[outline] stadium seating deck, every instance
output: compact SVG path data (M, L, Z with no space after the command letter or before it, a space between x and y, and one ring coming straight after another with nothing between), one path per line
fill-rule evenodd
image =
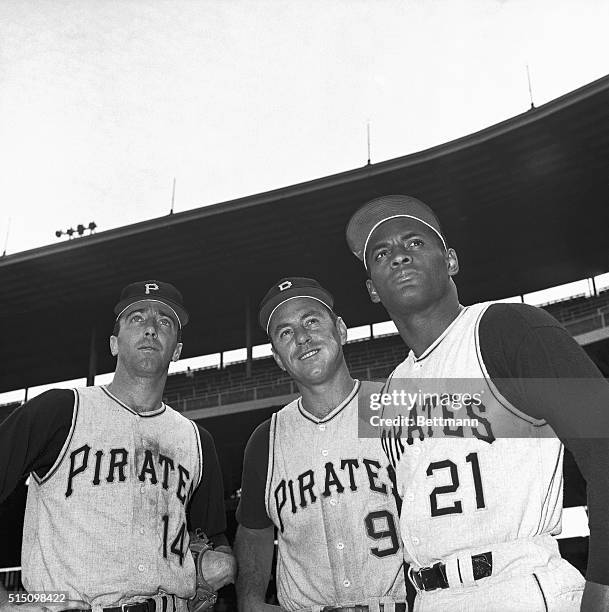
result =
M169 405L181 411L232 404L296 393L296 387L287 374L278 368L272 357L253 360L251 371L251 376L247 377L245 361L231 364L221 369L212 367L170 375L167 381L164 399ZM354 377L367 380L382 379L388 375L396 364L404 358L406 349L398 336L393 335L367 340L354 341L345 346L346 360ZM609 327L609 289L594 297L577 297L543 307L565 325L574 336L601 327ZM0 406L0 422L4 419L21 402L15 402Z

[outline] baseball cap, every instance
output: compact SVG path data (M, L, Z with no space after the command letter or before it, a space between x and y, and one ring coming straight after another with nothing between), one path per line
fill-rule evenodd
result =
M364 264L367 270L367 265L365 256L368 243L373 232L383 223L391 219L402 217L414 219L422 223L435 232L447 251L447 246L438 221L431 209L421 201L413 197L405 195L388 195L379 197L367 202L354 213L348 223L346 230L346 238L350 249Z
M334 301L332 295L326 290L314 279L303 277L287 277L281 279L274 284L264 297L260 304L259 311L259 321L260 325L268 335L268 328L272 315L278 307L289 300L301 297L308 297L316 300L320 302L332 311Z
M119 301L114 308L114 312L117 320L129 306L137 302L144 301L153 301L163 303L171 309L177 318L180 327L184 326L188 323L189 317L188 313L184 307L182 294L172 284L156 280L146 280L132 283L123 288Z

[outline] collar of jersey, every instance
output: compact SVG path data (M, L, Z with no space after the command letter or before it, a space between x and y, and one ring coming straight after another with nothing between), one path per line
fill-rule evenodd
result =
M467 306L462 308L455 319L451 323L443 332L424 352L421 356L417 358L414 354L412 350L408 353L413 362L420 362L427 358L443 340L450 332L460 318L461 318L468 308Z
M332 419L340 413L352 400L359 390L361 384L359 380L355 379L353 388L345 399L327 415L321 419L313 415L304 409L302 402L302 397L299 397L297 401L297 406L299 411L303 417L312 422L317 424L326 422Z
M163 402L161 402L161 406L157 410L141 413L133 409L123 402L109 391L106 386L99 387L113 400L117 403L123 408L127 410L133 414L144 418L156 416L164 412L166 408L166 404Z

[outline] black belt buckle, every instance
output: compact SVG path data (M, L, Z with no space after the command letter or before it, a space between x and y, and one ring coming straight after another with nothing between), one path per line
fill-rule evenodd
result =
M429 591L441 588L448 588L448 584L444 563L438 562L432 566L423 568L419 570L410 572L411 579L419 590Z
M116 607L104 608L104 612L156 612L156 604L155 599L149 598L146 600L130 604L122 604Z
M449 588L446 572L446 568L444 563L438 562L430 567L421 568L419 571L413 571L409 572L412 581L419 590L429 591L441 588ZM492 575L492 551L471 556L472 571L475 581Z
M445 567L443 563L438 562L429 568L425 568L425 571L421 570L421 579L424 590L428 591L440 588L447 588L448 584Z

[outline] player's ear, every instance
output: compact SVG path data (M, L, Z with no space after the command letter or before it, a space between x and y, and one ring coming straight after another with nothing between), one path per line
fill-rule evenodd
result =
M118 340L117 336L113 335L111 335L109 339L109 343L111 355L116 357L118 354Z
M337 316L335 324L340 336L342 345L346 344L347 340L347 327L342 318L343 317Z
M284 371L286 371L286 369L280 357L273 346L271 344L272 350L272 354L278 366Z
M367 279L366 281L366 285L370 298L373 303L380 303L380 298L375 288L372 280L371 279Z
M183 343L179 342L178 342L174 350L172 357L172 361L176 362L179 360L183 346Z
M453 276L457 274L459 270L459 266L457 254L453 248L449 248L446 253L447 268L449 276Z

